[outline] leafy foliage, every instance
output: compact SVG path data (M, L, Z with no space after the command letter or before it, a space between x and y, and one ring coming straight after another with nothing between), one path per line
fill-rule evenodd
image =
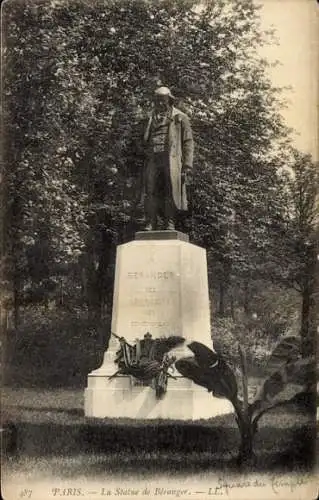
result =
M253 438L258 428L258 421L266 412L279 405L287 404L304 389L314 386L316 379L316 364L313 358L302 358L300 352L300 344L298 339L288 338L278 343L269 360L269 365L272 369L270 374L263 383L260 389L250 403L248 399L248 379L245 352L240 348L243 385L243 398L239 398L235 374L225 361L222 356L213 351L206 346L197 342L193 342L187 346L194 352L195 356L179 359L175 364L178 371L184 376L191 379L195 383L204 387L215 396L226 398L233 404L236 414L236 419L241 435L241 446L239 460L243 462L251 461L253 454Z
M217 397L227 398L231 401L235 401L237 397L237 384L233 373L221 356L219 356L202 344L198 342L193 342L187 346L194 353L195 357L183 358L175 362L175 365L179 372L184 376L190 378L196 383L207 388L207 390Z
M318 241L318 199L319 177L318 162L314 162L310 155L305 155L292 148L290 161L282 175L286 178L286 186L287 208L286 216L287 236L285 240L284 253L286 260L286 280L300 292L302 298L301 321L302 351L306 357L315 351L316 338L318 283L317 277L318 273L317 245Z
M285 160L284 150L288 132L280 117L280 92L273 88L267 75L268 63L258 55L258 48L272 36L261 32L258 9L251 0L207 2L201 10L191 1L175 2L140 0L107 1L55 0L46 2L6 4L3 11L5 25L11 27L4 32L4 113L6 133L7 231L7 254L14 256L9 265L16 295L25 295L26 290L40 289L40 294L57 293L62 278L77 266L77 286L83 289L88 304L111 304L112 271L115 245L131 236L141 222L140 189L143 154L139 146L140 126L149 108L153 89L160 81L170 86L177 97L178 103L191 117L197 147L192 192L193 208L185 223L195 241L209 248L210 270L225 283L231 278L239 280L259 274L267 274L273 264L274 240L281 225L282 200L281 185L276 173Z

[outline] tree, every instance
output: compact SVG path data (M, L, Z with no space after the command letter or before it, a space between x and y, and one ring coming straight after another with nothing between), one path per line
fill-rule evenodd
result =
M281 163L288 132L280 117L280 92L273 88L267 74L268 63L258 56L258 50L269 34L261 32L258 9L252 1L219 0L198 8L197 2L136 0L111 1L59 0L31 3L25 0L19 4L5 3L3 15L10 29L5 32L4 81L8 202L8 251L13 257L11 267L16 303L20 302L26 286L51 282L56 289L57 277L71 266L84 262L86 302L99 312L103 303L110 303L110 289L115 245L129 237L140 226L141 212L139 189L143 158L136 146L139 125L149 107L153 90L159 81L170 86L180 104L191 116L197 148L193 188L193 208L191 216L185 223L195 241L209 249L210 268L225 289L231 281L250 280L256 274L263 272L266 253L270 254L276 225L281 213L280 185L275 172ZM39 249L45 253L41 259L34 258Z
M318 196L319 176L318 163L314 162L310 156L293 149L291 161L287 166L286 173L287 201L287 229L286 252L288 274L287 278L300 293L302 298L301 315L301 327L302 351L305 357L315 351L316 339L316 306L318 298L318 245Z
M47 33L43 26L49 22L47 18L36 15L38 6L26 5L19 16L20 5L5 6L5 13L9 21L20 20L22 24L11 22L10 35L6 34L4 94L6 183L7 198L6 237L7 253L10 257L8 273L12 280L16 316L18 320L18 309L28 293L39 296L47 303L49 293L59 285L60 277L64 275L68 266L73 263L81 252L83 247L83 236L86 231L85 208L88 195L75 185L72 159L67 155L67 149L63 143L63 115L54 112L57 98L54 79L54 69L56 53L53 46L49 46ZM32 37L36 34L40 37L39 43L32 42Z

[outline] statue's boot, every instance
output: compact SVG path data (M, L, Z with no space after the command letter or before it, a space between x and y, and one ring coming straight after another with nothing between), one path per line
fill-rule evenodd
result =
M173 219L169 219L165 221L165 230L175 230L175 224Z
M155 231L157 228L157 222L156 218L152 218L151 220L147 220L145 228L145 231Z
M145 231L153 231L157 229L157 202L158 204L156 197L148 195L149 196L146 196L144 201L145 219L146 220Z
M165 230L175 230L175 217L176 215L174 206L170 192L168 192L165 197L164 204L164 226Z

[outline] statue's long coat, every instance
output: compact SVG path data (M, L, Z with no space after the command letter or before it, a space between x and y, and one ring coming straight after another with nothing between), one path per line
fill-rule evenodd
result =
M192 168L193 164L193 156L194 144L190 122L186 114L174 107L173 106L170 120L168 134L169 158L169 168L171 184L171 190L174 203L178 210L187 210L188 206L186 187L185 183L181 183L181 173L183 165ZM146 147L146 160L144 185L146 189L147 196L147 180L149 175L152 175L152 171L155 167L153 162L150 141L153 115L151 115L146 126L144 133L144 143Z

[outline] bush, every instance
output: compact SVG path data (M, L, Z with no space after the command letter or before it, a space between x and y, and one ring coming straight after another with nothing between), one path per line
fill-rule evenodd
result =
M49 311L33 306L32 308L24 310L21 323L18 329L7 332L5 360L4 381L6 385L29 387L72 387L85 386L87 374L101 364L108 340L108 321L100 322L92 322L85 311L75 310L71 313L60 309Z
M247 356L248 368L252 370L256 367L260 368L264 367L276 343L283 337L290 335L291 329L288 325L282 326L281 332L277 331L275 336L272 329L270 333L262 319L247 318L235 321L231 318L216 318L213 324L212 335L214 345L230 364L234 366L238 366L239 360L239 356L237 347L238 341L245 351Z

